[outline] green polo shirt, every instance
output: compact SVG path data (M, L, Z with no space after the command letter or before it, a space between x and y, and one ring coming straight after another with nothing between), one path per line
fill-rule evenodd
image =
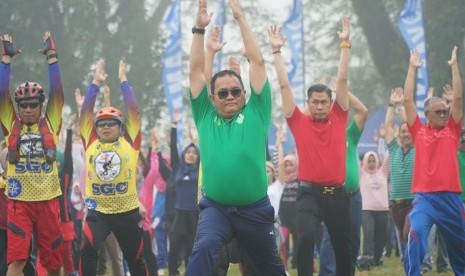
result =
M462 193L461 197L463 202L465 202L465 152L463 151L458 151L459 172L460 174L460 181L462 189Z
M266 142L271 119L271 92L269 82L267 80L259 95L251 88L251 95L249 100L246 104L231 120L227 121L219 115L210 100L206 84L197 98L190 100L193 116L199 135L200 155L202 159L202 188L205 195L210 199L220 204L237 206L253 204L267 195L266 154Z
M356 191L359 187L359 158L357 148L357 146L363 130L364 129L360 130L354 120L352 119L349 125L346 130L347 149L346 150L346 175L345 186L348 192Z
M388 148L390 161L389 180L390 179L389 185L390 189L390 200L413 199L414 195L412 192L412 182L414 161L415 149L412 147L405 155L402 149L395 138L388 144Z

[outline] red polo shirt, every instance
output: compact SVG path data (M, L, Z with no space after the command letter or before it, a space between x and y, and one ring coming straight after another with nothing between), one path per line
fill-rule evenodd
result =
M462 120L456 123L451 116L443 129L435 129L423 124L417 115L414 125L408 126L415 145L415 154L412 192L432 192L443 191L456 192L460 193L462 191L460 183L457 155L458 146L461 130Z
M296 107L291 117L286 119L295 140L299 159L299 179L307 182L316 183L327 186L338 186L344 183L346 170L345 166L346 156L346 127L348 111L344 111L336 101L332 107L327 121L321 122L314 121L311 115L305 115Z

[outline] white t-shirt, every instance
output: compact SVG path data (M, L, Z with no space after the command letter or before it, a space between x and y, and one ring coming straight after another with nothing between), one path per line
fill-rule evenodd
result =
M271 205L274 207L275 214L275 218L277 218L279 213L279 208L282 194L283 190L283 186L278 179L274 183L268 186L267 193L269 197Z

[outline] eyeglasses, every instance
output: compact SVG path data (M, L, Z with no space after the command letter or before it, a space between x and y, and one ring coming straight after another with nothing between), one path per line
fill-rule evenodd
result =
M96 124L98 128L102 128L106 126L111 127L115 126L119 124L119 122L115 120L102 120L98 122L96 123L98 124Z
M218 97L221 101L222 100L226 99L229 95L230 93L234 98L238 98L241 94L242 93L242 89L238 88L233 88L229 90L221 90L217 92Z
M448 110L444 109L440 110L437 110L433 111L437 116L441 116L442 115L446 116L449 112Z
M38 107L40 103L38 102L19 102L18 105L20 108L27 109L29 107L30 109L34 109Z

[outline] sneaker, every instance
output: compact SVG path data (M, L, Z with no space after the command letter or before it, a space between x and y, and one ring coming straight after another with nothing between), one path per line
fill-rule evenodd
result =
M164 268L160 268L160 270L159 268L157 272L158 276L164 276L165 272L165 269Z

